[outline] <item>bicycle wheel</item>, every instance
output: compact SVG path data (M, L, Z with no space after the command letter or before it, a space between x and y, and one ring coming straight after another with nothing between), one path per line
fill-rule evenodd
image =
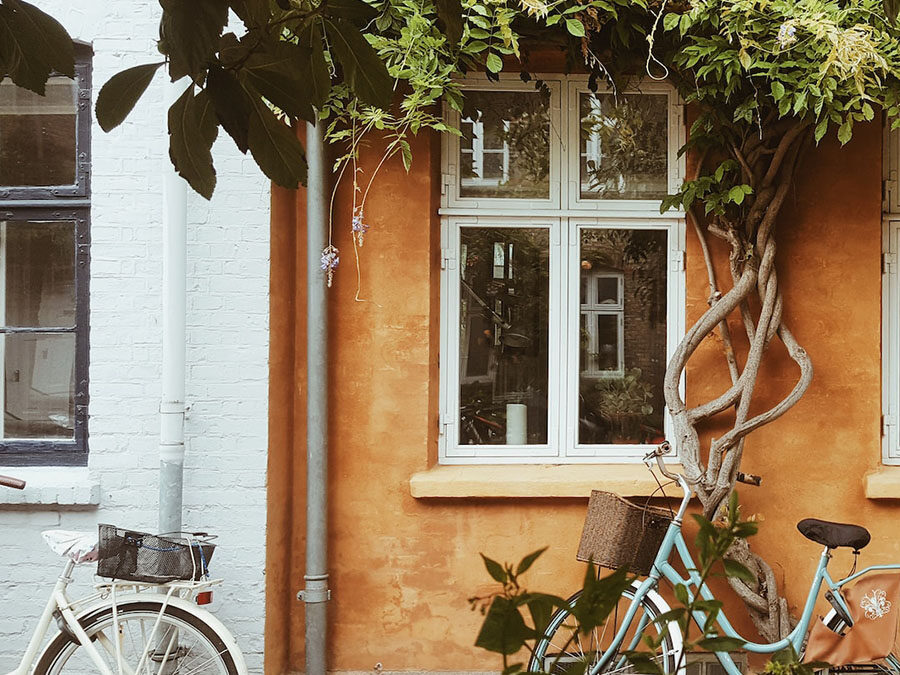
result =
M160 618L161 604L156 602L131 602L117 606L117 621L113 621L112 607L103 607L81 619L82 626L96 648L113 673L135 672L143 659L140 672L158 673L169 675L238 675L234 660L225 643L211 627L195 616L179 608L168 606ZM53 639L44 650L34 671L36 675L71 675L97 672L97 668L84 647L64 630ZM120 657L124 666L120 671L119 664Z
M577 624L568 607L560 609L551 618L528 663L528 671L564 675L577 664L586 664L584 671L586 675L635 673L634 669L620 653L628 649L647 648L639 642L641 635L660 636L660 626L652 621L668 608L646 596L641 601L621 644L617 646L602 670L596 669L596 665L612 646L613 639L621 627L636 590L634 585L623 591L618 603L602 625L587 634L579 634ZM663 638L660 650L656 657L664 673L675 674L682 643L678 624L669 624L669 630ZM570 608L581 595L580 591L567 600Z

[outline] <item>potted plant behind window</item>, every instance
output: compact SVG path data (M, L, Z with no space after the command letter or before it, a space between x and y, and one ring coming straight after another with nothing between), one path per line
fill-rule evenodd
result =
M653 395L651 385L642 379L642 371L637 368L626 370L622 377L604 378L599 380L594 384L596 407L601 418L609 424L612 444L632 444L642 442L641 426L644 419L653 412L652 399Z

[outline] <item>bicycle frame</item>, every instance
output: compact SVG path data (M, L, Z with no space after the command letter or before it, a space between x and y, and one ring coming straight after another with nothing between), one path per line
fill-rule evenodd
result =
M76 563L69 558L62 573L58 578L17 668L5 675L27 675L31 670L40 652L52 621L58 613L67 628L85 650L101 675L135 675L127 665L121 663L118 674L112 671L80 624L79 616L89 609L95 609L99 606L115 606L119 589L126 590L126 598L135 596L128 589L140 594L140 589L153 589L143 595L155 597L160 603L160 619L170 603L192 612L191 607L180 600L182 593L191 592L220 583L220 579L198 582L173 582L162 587L134 582L110 582L97 585L97 592L71 602L65 592L72 580L72 573ZM229 646L239 672L247 672L240 653L236 645ZM148 655L144 654L136 672L140 672ZM211 620L205 617L204 621L211 624ZM158 588L165 588L165 592L159 592ZM156 630L159 620L152 630ZM111 649L107 643L104 648Z
M685 494L675 518L669 526L654 562L650 575L638 587L621 625L613 639L611 647L591 670L591 675L601 672L617 652L643 598L650 592L655 590L660 579L664 578L674 585L683 584L688 590L689 599L693 599L697 593L705 600L715 599L712 591L704 584L700 586L700 578L682 533L682 522L693 492L682 475L677 477ZM869 572L883 570L900 570L900 564L873 565L835 582L828 573L827 566L831 556L830 550L826 547L821 554L801 616L796 626L787 637L773 643L757 643L747 640L738 634L722 610L716 620L721 635L744 640L744 649L753 653L770 654L791 646L798 654L812 619L816 600L824 584L834 592L834 597L845 611L850 613L838 591L841 587ZM715 652L717 658L729 675L742 675L728 652ZM687 578L682 577L668 561L674 549L687 571ZM695 611L693 615L694 622L702 629L708 615L702 611ZM895 672L900 673L900 668L895 667Z

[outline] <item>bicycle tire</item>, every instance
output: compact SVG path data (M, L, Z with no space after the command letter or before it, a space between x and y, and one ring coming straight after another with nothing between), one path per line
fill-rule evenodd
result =
M528 672L547 673L554 675L565 675L568 669L565 664L588 662L584 669L585 675L616 674L635 673L634 669L615 653L602 671L593 669L608 648L608 643L620 627L619 619L623 618L635 595L636 586L632 585L623 592L616 608L611 612L602 628L595 629L589 637L574 637L570 644L569 639L575 631L574 618L567 622L567 618L571 616L570 609L581 595L581 590L567 599L568 607L559 609L550 619L528 662ZM680 631L676 624L669 624L669 629L661 643L660 665L665 673L674 675L680 653ZM640 603L631 625L638 626L644 617L646 623L642 635L649 631L658 636L658 626L652 621L666 611L667 607L659 606L650 598L645 596ZM626 648L634 637L634 630L629 630L622 643ZM560 650L569 642L566 652L553 652L552 647ZM674 633L679 635L676 641Z
M170 606L165 609L154 634L153 627L160 616L161 603L153 601L135 601L117 605L117 615L120 652L133 670L137 665L148 637L160 642L152 658L155 663L152 670L171 674L188 673L195 675L239 675L235 661L225 642L213 628L198 617L178 607ZM61 631L43 650L34 671L35 675L72 675L79 673L96 671L96 666L80 643L68 635L66 631ZM114 673L119 672L114 645L107 633L114 632L112 607L103 607L79 619L82 627Z

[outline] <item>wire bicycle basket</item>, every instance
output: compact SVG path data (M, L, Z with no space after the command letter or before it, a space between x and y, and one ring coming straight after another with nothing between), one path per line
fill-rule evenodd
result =
M649 573L666 532L673 518L669 512L661 509L636 504L613 493L593 489L590 498L581 539L576 557L579 561L590 562L606 568L616 569L624 566L634 573L645 576Z
M202 533L169 533L157 535L119 528L108 524L100 524L97 575L113 579L157 584L180 580L199 580L208 575L208 565L216 546L212 541L213 536Z

